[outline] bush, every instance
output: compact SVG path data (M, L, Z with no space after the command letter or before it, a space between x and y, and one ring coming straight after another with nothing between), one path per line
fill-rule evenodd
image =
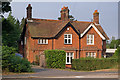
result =
M16 51L16 49L12 47L4 46L2 46L2 68L3 70L8 69L11 64L10 61L10 57L13 56Z
M113 58L119 58L120 54L120 48L119 46L112 57Z
M115 65L117 65L118 60L117 59L107 58L106 59L104 58L98 59L97 57L96 59L92 58L83 58L79 59L73 59L72 62L72 69L84 71L89 71L103 69L107 69L113 67Z
M66 52L62 50L45 50L44 53L45 53L46 63L46 67L51 68L65 68L65 62L66 56Z
M9 67L9 71L14 72L19 72L17 73L24 72L32 72L31 68L30 63L27 59L22 59L21 57L17 56L12 56L10 60L11 65Z
M12 47L4 46L2 46L2 69L5 70L12 72L31 72L32 70L31 69L30 62L29 62L25 59L22 58L18 56L15 56L16 49Z

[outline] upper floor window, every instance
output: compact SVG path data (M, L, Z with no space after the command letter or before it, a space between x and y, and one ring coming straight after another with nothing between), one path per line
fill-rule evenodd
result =
M94 35L92 34L88 34L87 37L87 45L94 45Z
M64 44L72 44L72 34L64 34Z
M48 44L48 39L38 39L38 44Z

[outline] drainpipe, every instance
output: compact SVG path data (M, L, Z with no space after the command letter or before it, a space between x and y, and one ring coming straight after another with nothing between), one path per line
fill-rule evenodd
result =
M80 58L80 46L81 48L80 43L80 36L81 38L80 34L80 30L78 30L79 32L79 60Z
M52 38L52 51L53 49L53 39L55 38Z

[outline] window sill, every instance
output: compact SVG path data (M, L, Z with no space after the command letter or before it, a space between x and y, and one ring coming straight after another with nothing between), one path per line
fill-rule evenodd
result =
M47 44L37 44L40 45L49 45Z
M70 65L72 63L67 63L65 64Z
M95 45L93 44L86 44L89 45Z
M72 45L72 42L71 44L67 44L63 43L66 45Z

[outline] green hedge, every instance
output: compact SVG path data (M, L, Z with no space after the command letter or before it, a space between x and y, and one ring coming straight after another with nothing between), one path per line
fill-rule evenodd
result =
M66 56L66 52L62 50L45 50L44 53L45 53L46 63L46 67L51 68L63 68L61 69L65 68L65 62Z
M99 58L93 59L95 58L83 58L79 59L73 59L72 62L72 69L84 71L89 71L103 69L107 69L112 67L118 64L117 61L119 60L115 59L109 58L104 59L106 58L97 59Z

